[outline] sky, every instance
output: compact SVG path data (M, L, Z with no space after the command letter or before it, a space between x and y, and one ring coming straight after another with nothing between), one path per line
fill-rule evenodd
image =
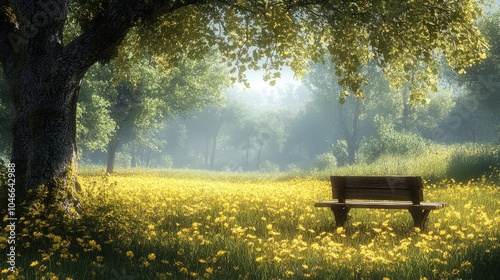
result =
M287 86L291 84L291 85L298 86L302 84L300 80L295 77L293 71L289 67L285 67L281 73L281 78L277 79L274 87L268 84L270 83L265 81L264 82L263 78L264 71L252 71L248 70L246 73L248 80L250 84L250 90L259 90L273 92L278 88L282 88ZM237 84L236 87L243 90L244 86L241 84Z
M304 84L299 79L295 77L293 71L288 67L284 67L283 71L281 71L281 78L277 79L275 85L271 86L268 81L264 81L263 78L264 71L253 71L247 70L246 73L250 88L246 88L243 84L237 84L226 92L226 97L233 100L236 100L245 104L250 108L261 111L280 109L289 109L292 105L295 109L299 109L304 106L309 98L309 92L303 88L297 93L295 91Z

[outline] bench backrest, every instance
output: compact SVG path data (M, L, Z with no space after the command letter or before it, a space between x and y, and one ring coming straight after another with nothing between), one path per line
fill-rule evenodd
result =
M421 176L331 176L332 190L334 199L338 199L339 203L345 203L345 199L387 200L410 201L417 206L423 199L423 184Z

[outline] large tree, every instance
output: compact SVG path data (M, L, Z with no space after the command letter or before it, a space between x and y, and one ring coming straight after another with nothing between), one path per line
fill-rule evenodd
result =
M127 57L133 60L147 54L166 66L175 64L180 53L194 58L203 57L216 44L242 81L245 68L256 69L263 60L263 67L269 70L266 78L272 79L283 65L290 65L300 76L309 60L320 60L328 53L332 55L340 85L358 95L362 95L360 87L366 80L358 70L368 61L375 59L396 85L407 79L413 84L413 99L421 100L428 87L434 84L438 69L435 60L435 51L443 51L454 69L461 69L474 63L484 56L486 44L474 24L480 12L475 0L433 1L390 0L386 1L288 0L169 0L38 0L0 0L0 59L9 87L14 109L12 152L11 161L16 164L18 194L43 183L48 187L49 201L56 200L56 194L62 191L65 198L71 196L76 180L75 170L76 150L76 110L80 84L87 70L95 63L113 58L121 45L136 46ZM78 23L71 37L63 38L66 28L74 22Z

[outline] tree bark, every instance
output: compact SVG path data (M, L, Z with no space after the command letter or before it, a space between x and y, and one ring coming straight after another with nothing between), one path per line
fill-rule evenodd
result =
M49 188L49 194L54 194L56 188L73 197L76 184L76 105L81 77L73 76L63 78L49 75L39 78L40 73L47 71L31 64L26 66L24 75L14 84L16 89L16 96L21 97L14 103L15 117L13 125L13 145L11 161L16 164L16 172L17 184L20 188L20 195L24 196L28 189L44 184ZM55 196L49 199L54 200Z

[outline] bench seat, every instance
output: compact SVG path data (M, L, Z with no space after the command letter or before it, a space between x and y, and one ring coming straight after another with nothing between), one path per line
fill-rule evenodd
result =
M335 205L343 206L349 208L365 208L388 209L409 209L414 206L423 210L435 210L444 208L449 206L447 203L437 202L422 202L421 201L419 205L415 205L411 202L392 202L370 201L347 201L344 203L340 203L335 200L329 200L325 201L321 201L314 204L315 207L331 207Z

